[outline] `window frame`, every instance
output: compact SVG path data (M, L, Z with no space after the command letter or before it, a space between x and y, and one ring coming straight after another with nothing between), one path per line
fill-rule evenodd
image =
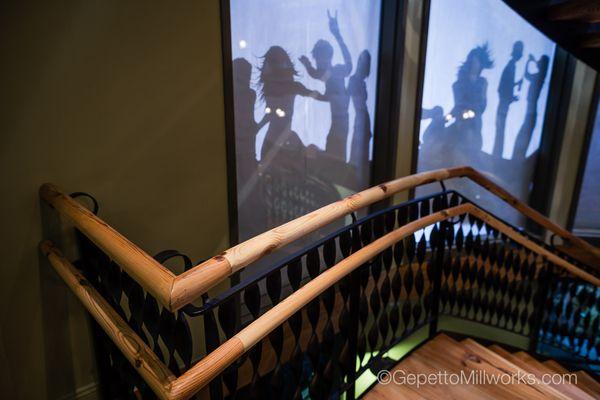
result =
M370 186L374 185L393 178L395 166L397 134L400 105L406 12L406 1L380 0L381 4L379 31L378 66L376 84L376 97L373 136L373 144ZM231 27L230 0L220 0L222 61L224 100L228 201L229 241L231 246L239 243L238 205L237 192L237 166L235 146L235 124L233 82L233 65L231 43ZM383 205L377 204L371 210L379 209Z
M544 114L539 152L534 171L532 182L533 186L526 203L538 211L545 215L549 212L552 199L552 189L555 183L561 149L561 145L573 81L574 71L576 60L564 50L557 43L552 66L552 73L549 80L549 93ZM431 0L424 0L422 16L423 20L420 41L418 90L415 107L413 138L413 146L411 154L411 171L412 175L417 172L421 123L425 68L427 59L427 50L430 22L430 14ZM541 235L541 230L536 226L528 222L526 227L533 233ZM414 199L416 194L412 190L408 198Z
M594 130L596 119L600 117L600 111L597 110L600 105L600 74L598 74L595 80L592 99L590 103L590 107L587 120L582 152L578 165L577 174L575 185L569 208L567 227L568 231L573 231L575 220L583 183L583 180L589 156L589 152ZM588 241L595 246L600 246L600 237L582 236L582 238Z

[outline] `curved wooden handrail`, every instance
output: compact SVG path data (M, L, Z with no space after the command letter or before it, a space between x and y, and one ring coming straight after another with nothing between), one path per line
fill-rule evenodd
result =
M179 377L175 377L148 347L77 270L50 242L42 242L41 249L59 274L126 357L161 399L175 400L186 399L194 395L253 346L266 337L277 327L331 286L383 251L414 232L442 221L465 214L473 215L527 248L539 254L549 261L567 270L571 273L599 287L600 279L585 272L530 240L471 203L467 203L434 213L400 227L376 240L342 260L304 285L236 334L193 366Z
M500 198L521 213L574 246L584 249L593 254L600 260L600 250L596 248L554 223L538 212L524 203L471 167L457 167L420 173L397 179L365 190L330 204L249 239L202 263L179 275L175 275L76 201L52 184L44 184L40 189L41 197L60 212L70 218L76 226L170 310L174 311L193 301L233 273L266 255L344 216L403 191L433 182L462 177L468 178Z
M40 189L40 196L61 214L69 218L75 225L82 232L126 271L161 303L167 307L170 303L171 291L175 277L173 273L145 252L91 212L81 204L52 184L43 184Z
M171 372L142 339L130 327L83 275L74 267L50 241L45 241L40 244L40 248L58 274L81 302L87 310L157 395L164 399L169 398L164 396L171 384L176 378Z

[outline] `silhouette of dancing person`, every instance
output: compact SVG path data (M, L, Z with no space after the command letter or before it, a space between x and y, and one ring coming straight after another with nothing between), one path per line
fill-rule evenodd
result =
M259 192L255 189L259 181L255 146L257 133L267 121L263 118L262 122L256 123L254 116L255 105L257 94L251 87L252 66L245 58L235 58L233 62L234 91L235 129L235 146L237 170L238 203L240 209L260 210L262 206ZM244 240L254 236L262 231L260 225L256 223L257 218L257 212L243 212L238 214L240 238Z
M355 116L353 134L351 145L350 162L359 172L359 176L363 177L366 175L360 172L368 172L369 154L369 145L371 137L371 123L369 113L367 107L367 99L368 95L365 80L370 75L371 56L368 50L363 50L358 57L355 73L349 78L348 87L348 93L352 101L355 112Z
M487 79L480 75L484 69L492 68L494 63L490 56L487 43L473 49L469 52L465 61L459 68L457 75L457 79L452 86L454 98L454 106L450 113L456 120L449 128L448 141L453 148L461 148L472 151L480 151L483 143L482 134L482 115L487 105Z
M522 58L524 45L522 41L516 41L513 46L511 58L503 70L498 88L499 100L496 117L496 128L495 141L493 151L493 156L502 157L504 145L506 118L507 119L509 108L511 103L517 101L519 97L514 94L515 86L521 87L522 79L515 83L515 74L516 62Z
M294 110L295 96L305 96L323 100L323 95L316 91L307 89L303 84L294 80L297 72L287 52L281 46L271 46L262 58L258 85L261 99L265 102L265 123L269 124L261 150L261 164L267 168L272 165L279 167L285 166L294 171L299 171L304 161L303 156L304 147L298 135L292 131L291 126Z
M535 60L534 56L530 54L525 69L524 79L529 80L529 85L527 97L527 107L523 123L517 135L514 148L513 159L525 159L530 140L536 124L537 118L537 105L542 88L548 71L549 63L549 57L546 55L542 55L539 60ZM537 73L529 73L529 67L531 63L536 64L537 69Z
M337 10L334 18L327 10L330 31L338 43L344 59L344 64L332 65L333 47L328 41L321 39L316 42L311 53L315 61L316 68L312 66L310 60L305 56L301 56L299 59L311 77L323 81L325 85L324 101L330 102L331 116L331 125L326 142L326 152L339 160L346 161L346 147L349 128L349 116L348 112L349 98L345 84L345 79L352 72L352 63L349 51L341 36L337 19Z

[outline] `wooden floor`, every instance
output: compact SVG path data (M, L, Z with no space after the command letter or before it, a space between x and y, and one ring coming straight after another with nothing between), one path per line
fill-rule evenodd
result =
M540 362L524 352L511 353L496 344L487 348L470 339L459 342L441 333L434 339L422 346L405 359L400 362L391 373L396 383L391 382L387 384L379 383L363 397L368 400L413 399L545 399L600 399L600 383L583 371L575 372L578 382L558 384L544 384L540 381L545 374L563 374L570 373L554 360ZM432 382L419 385L407 381L412 374L434 374L438 380L446 378L446 382ZM507 374L524 377L521 383L509 383ZM480 383L466 382L454 382L462 374L463 378L479 379ZM484 373L490 379L501 379L506 384L485 382ZM447 378L440 377L445 371Z

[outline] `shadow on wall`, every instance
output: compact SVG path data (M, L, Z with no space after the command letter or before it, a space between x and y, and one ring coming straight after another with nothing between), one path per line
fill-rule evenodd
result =
M474 47L468 54L464 62L459 66L456 80L452 85L454 107L446 114L441 106L422 110L422 119L430 121L423 134L419 152L419 171L441 168L451 165L470 165L477 169L491 173L501 185L521 198L528 198L531 180L538 149L527 157L527 151L538 120L537 116L538 102L543 85L546 81L549 65L549 56L541 55L538 59L530 53L526 63L523 77L516 81L515 72L516 64L521 60L525 46L523 41L516 41L513 45L511 57L503 69L497 91L500 100L496 111L494 147L491 154L483 151L482 117L487 108L488 82L482 74L484 70L496 68L487 43ZM511 104L526 101L526 113L515 138L513 156L505 160L502 156L504 150L506 121L509 114ZM453 187L472 199L487 195L469 184L453 183ZM527 95L522 97L521 92L524 82L527 86ZM487 201L493 201L490 197Z
M245 57L233 59L235 128L237 164L239 239L246 239L341 198L339 186L348 191L358 191L368 185L370 174L369 149L371 137L371 119L367 106L367 86L365 82L371 71L371 55L367 49L359 54L354 71L352 57L340 31L337 12L327 11L328 28L341 54L342 63L334 64L335 47L326 39L317 40L308 56L302 55L298 59L308 77L315 81L315 87L324 86L323 93L305 85L297 78L301 74L287 50L279 45L272 45L259 59L259 65L254 67ZM305 146L298 133L292 129L294 118L305 119L311 117L303 114L295 115L295 102L298 96L329 104L331 124L328 130L324 151L313 144ZM266 126L266 132L260 151L260 162L255 155L258 132ZM350 131L349 110L351 102L355 112L349 155L347 151ZM264 104L264 113L259 121L255 121L255 109ZM256 91L252 87L253 67L257 76Z

